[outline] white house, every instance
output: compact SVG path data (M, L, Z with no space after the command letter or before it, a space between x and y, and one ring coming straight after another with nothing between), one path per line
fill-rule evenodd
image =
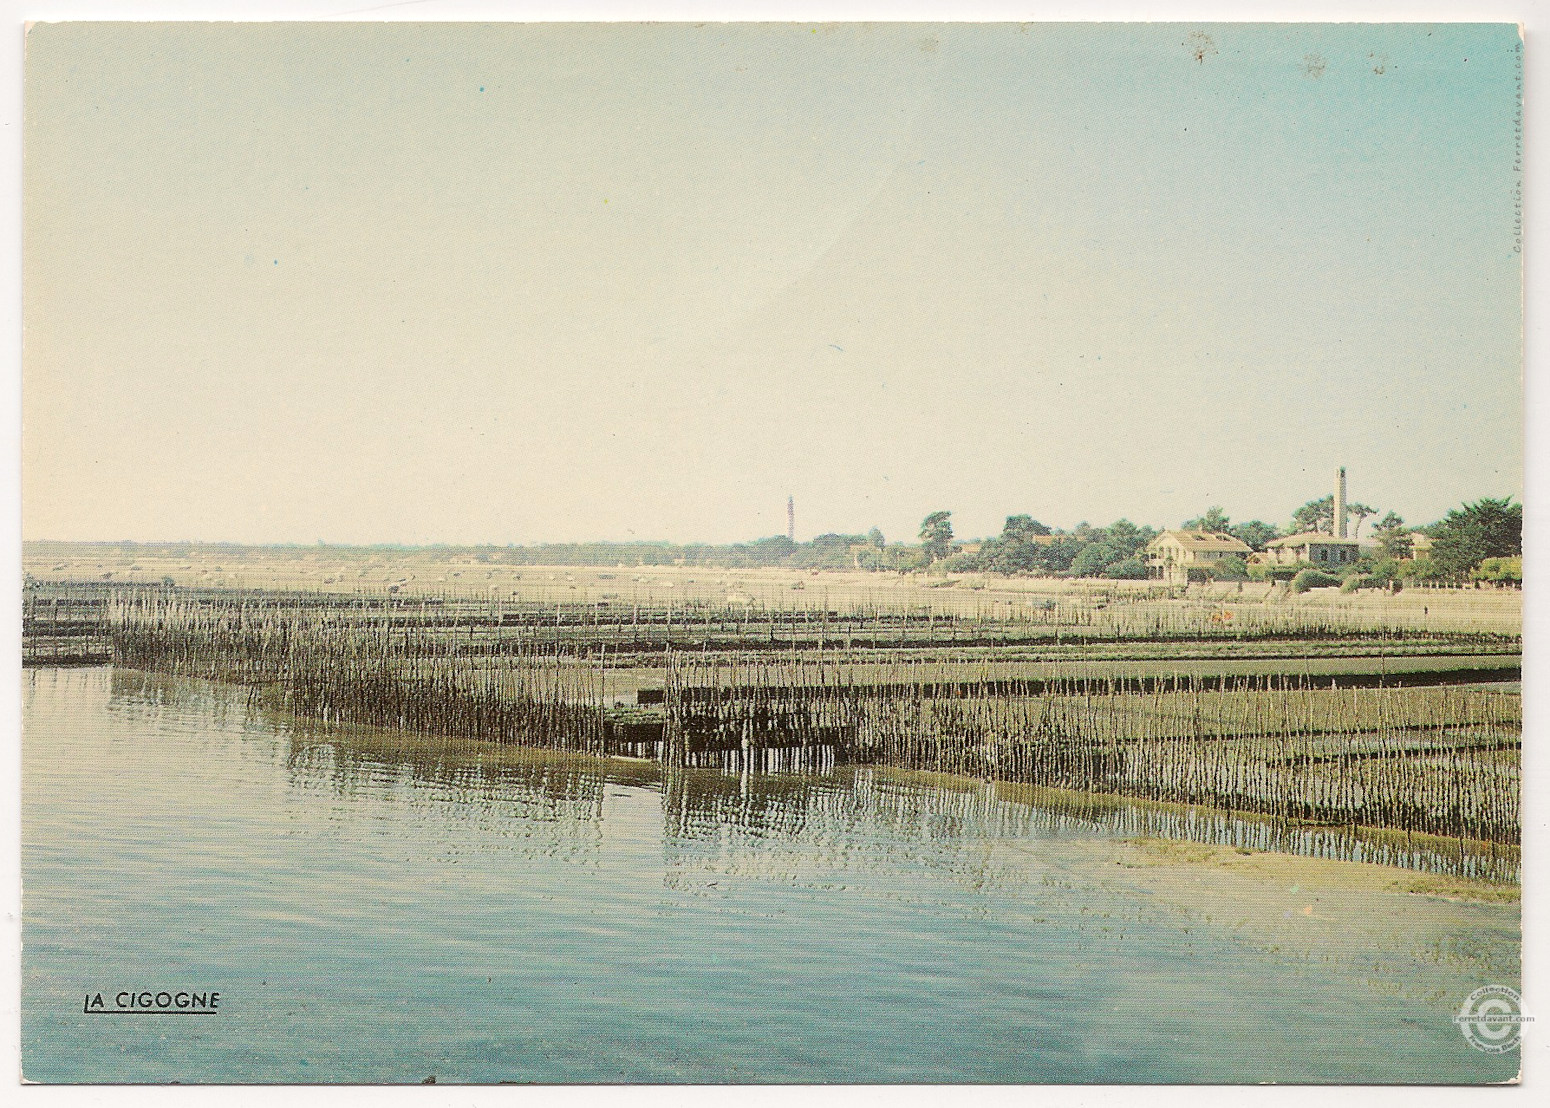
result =
M1193 530L1170 530L1162 533L1146 547L1145 558L1149 578L1185 584L1192 578L1208 578L1223 559L1235 555L1244 559L1252 552L1249 546L1230 534Z

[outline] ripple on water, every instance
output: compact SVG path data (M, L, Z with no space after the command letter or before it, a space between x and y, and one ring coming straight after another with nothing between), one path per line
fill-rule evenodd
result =
M1459 905L1395 893L1328 890L1319 913L1281 919L1280 890L1238 874L1113 864L1137 825L1132 808L1059 810L1012 791L844 766L809 776L745 776L427 740L288 719L250 707L237 689L105 670L29 670L25 676L23 1062L29 1080L51 1081L447 1081L1487 1081L1512 1076L1517 1061L1471 1051L1450 1020L1460 1000L1480 984L1518 981L1516 905ZM190 984L221 990L221 1014L202 1020L110 1019L80 1013L86 990ZM1377 940L1351 926L1315 918L1356 904L1385 921ZM1181 872L1217 881L1181 896Z

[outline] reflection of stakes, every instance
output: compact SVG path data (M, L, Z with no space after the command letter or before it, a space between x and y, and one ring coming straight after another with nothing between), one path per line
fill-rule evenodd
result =
M676 765L733 754L746 763L794 764L786 749L830 750L847 759L1268 813L1311 822L1357 823L1516 842L1520 700L1465 688L1332 689L1301 678L1233 678L1209 686L1190 679L1052 677L1020 693L981 665L975 681L969 656L884 656L863 675L829 647L820 654L798 642L837 637L827 606L782 611L779 652L710 653L719 609L672 605L661 617L672 638L701 637L693 654L665 643L661 756ZM545 613L543 626L522 623L522 611L488 599L473 608L385 594L341 600L309 595L147 588L108 590L114 656L123 665L239 683L293 712L325 719L468 738L597 751L608 750L612 725L603 708L608 666L617 659L597 604ZM922 609L911 626L911 636L940 637L958 617ZM1108 616L1091 610L1077 615L1091 622Z
M914 662L889 675L888 687L853 683L848 672L798 658L778 665L722 671L687 658L679 675L679 715L696 732L695 749L736 748L771 726L774 746L835 745L850 760L1258 812L1317 825L1362 824L1511 843L1517 841L1516 760L1521 720L1519 699L1468 688L1331 690L1300 679L1238 679L1222 690L1206 692L1182 678L1163 688L1118 680L1052 679L1039 696L998 696L986 682L939 689Z

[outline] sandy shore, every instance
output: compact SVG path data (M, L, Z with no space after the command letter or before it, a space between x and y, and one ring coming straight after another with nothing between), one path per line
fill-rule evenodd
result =
M1225 929L1250 946L1282 955L1359 966L1364 972L1426 992L1428 975L1417 970L1394 974L1395 965L1426 967L1491 980L1516 981L1521 969L1517 956L1521 925L1518 887L1435 875L1374 864L1304 857L1153 838L1082 842L1067 872L1076 882L1090 881L1120 896L1205 927Z

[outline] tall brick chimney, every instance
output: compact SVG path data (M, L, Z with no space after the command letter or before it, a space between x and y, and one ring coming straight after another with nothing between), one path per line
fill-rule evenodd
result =
M1347 538L1348 522L1347 517L1346 472L1344 466L1337 469L1334 497L1334 515L1335 533L1340 538Z

